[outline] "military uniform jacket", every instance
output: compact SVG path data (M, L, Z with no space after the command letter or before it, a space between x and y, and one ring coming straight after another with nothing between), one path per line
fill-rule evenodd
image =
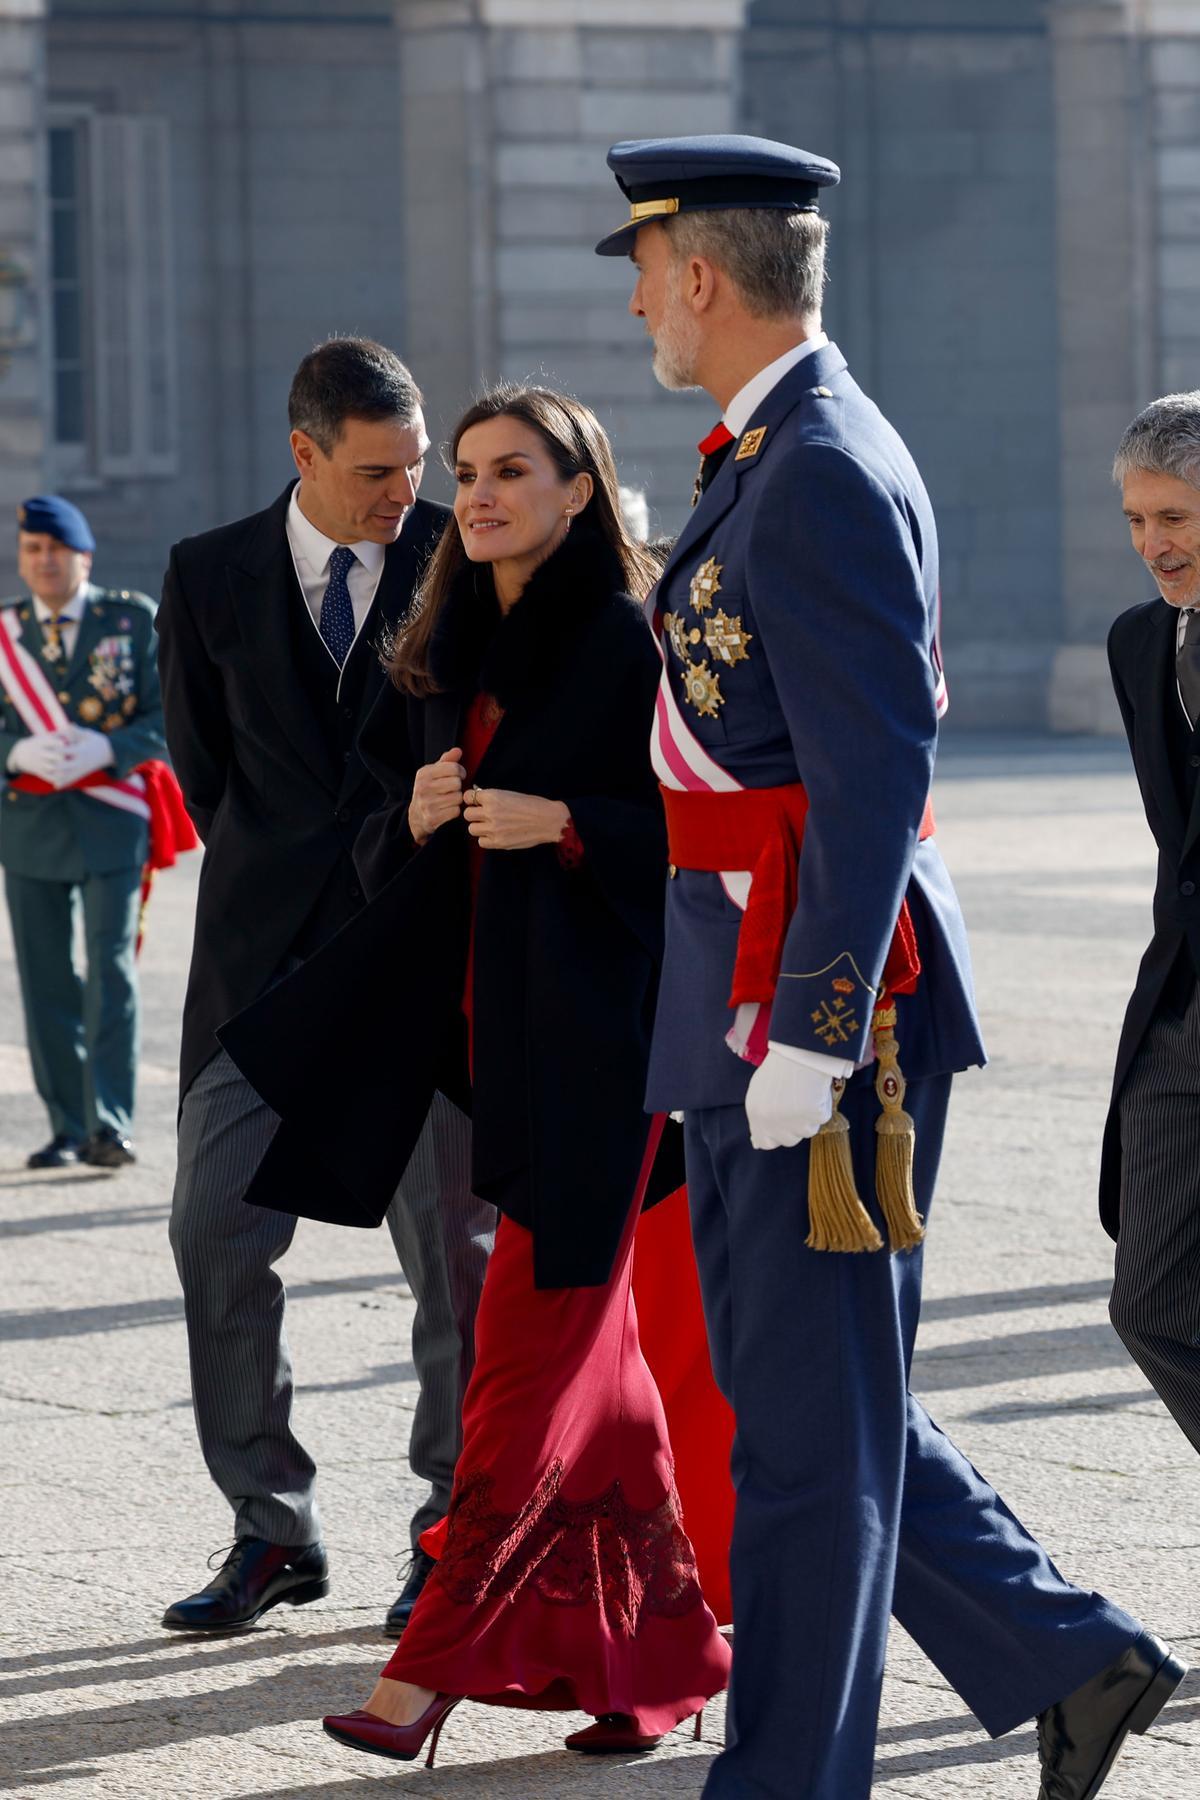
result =
M831 343L804 357L767 396L703 495L676 544L656 592L667 668L686 723L713 759L746 788L803 782L810 806L800 861L797 905L787 932L769 1030L773 1040L857 1062L868 1056L872 1005L903 898L908 898L924 971L915 994L901 1000L898 1033L904 1070L911 1077L961 1069L984 1060L975 1012L965 929L955 894L934 840L917 841L932 778L937 732L937 545L932 509L915 466L900 438L850 377L841 353ZM655 1110L738 1103L753 1070L724 1043L733 1016L727 1005L742 914L713 874L682 870L668 884L666 953L646 1101Z
M0 605L16 609L21 625L21 645L40 662L71 723L108 734L116 762L105 772L120 780L142 763L165 755L154 629L154 601L140 593L86 585L87 603L70 657L56 663L45 655L45 639L31 600L7 600ZM21 793L6 779L0 809L0 863L14 874L50 880L80 881L90 874L104 874L142 865L148 852L148 830L145 821L132 813L103 803L78 790L40 795ZM0 690L0 772L6 771L8 755L17 739L30 735L9 697Z

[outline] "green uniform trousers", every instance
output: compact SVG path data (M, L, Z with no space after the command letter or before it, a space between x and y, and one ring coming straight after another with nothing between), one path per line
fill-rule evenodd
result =
M142 869L134 867L88 876L77 882L37 878L5 871L5 885L35 1084L49 1112L53 1132L81 1140L105 1126L126 1137L131 1131L139 1040L139 1012L135 957ZM82 904L87 975L81 978L73 957L76 910Z

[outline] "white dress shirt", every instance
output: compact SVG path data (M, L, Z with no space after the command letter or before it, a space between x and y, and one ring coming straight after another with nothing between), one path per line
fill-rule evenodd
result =
M286 531L297 578L314 625L319 629L321 606L329 580L329 563L338 541L325 536L306 516L299 505L299 486L293 488L286 521ZM387 546L368 540L362 540L347 546L356 557L346 575L357 637L368 614L383 571Z
M734 437L740 437L761 404L789 371L807 356L829 343L825 332L818 332L791 348L758 372L733 396L725 410L724 423Z
M1183 648L1189 619L1195 608L1185 607L1179 609L1176 630L1176 658L1178 658ZM1176 683L1176 691L1185 717L1190 730L1193 723L1189 715L1180 684L1177 676Z
M44 627L57 619L61 641L65 652L65 660L69 660L73 654L81 622L87 605L88 583L84 580L71 598L56 615L46 603L35 595L33 601L35 616L40 626Z

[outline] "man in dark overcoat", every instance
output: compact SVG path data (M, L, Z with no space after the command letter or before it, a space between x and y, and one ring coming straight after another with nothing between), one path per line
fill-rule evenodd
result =
M427 444L419 389L390 349L348 337L321 345L302 361L290 393L291 446L299 476L267 510L174 546L158 618L167 737L190 811L206 844L183 1026L178 1170L170 1233L184 1294L197 1429L208 1469L235 1511L236 1545L212 1584L168 1609L163 1624L176 1629L224 1629L249 1623L272 1605L316 1598L327 1590L327 1567L314 1491L315 1464L294 1433L292 1368L285 1334L283 1286L273 1267L293 1238L295 1215L247 1207L242 1198L269 1145L278 1120L217 1044L216 1029L333 936L364 903L351 855L361 823L382 795L355 748L358 729L380 689L379 644L406 611L448 514L417 496ZM416 1304L412 1350L420 1388L409 1459L431 1490L412 1521L413 1567L385 1628L399 1635L431 1566L417 1535L447 1511L461 1433L461 1401L472 1360L474 1316L494 1227L494 1213L470 1193L468 1124L456 1107L438 1097L387 1217ZM357 1044L311 1040L306 1053L339 1068L355 1063ZM317 1112L307 1122L315 1145L328 1124Z
M1108 643L1111 672L1150 829L1159 851L1153 936L1142 960L1122 1031L1103 1148L1100 1194L1101 1219L1117 1245L1110 1317L1126 1346L1196 1449L1200 1448L1200 1298L1195 1275L1200 1233L1200 798L1200 390L1158 398L1132 421L1118 449L1114 466L1134 546L1158 588L1159 597L1139 603L1115 620Z
M1072 1586L906 1387L921 1294L921 1218L929 1213L953 1072L982 1061L962 915L934 840L929 796L943 687L937 641L937 538L930 502L905 445L858 387L821 326L825 233L817 199L839 176L827 160L760 139L711 137L618 144L609 155L631 216L597 248L633 258L637 279L630 309L654 338L656 374L667 387L704 387L724 416L703 445L696 505L668 560L655 597L664 663L653 749L666 804L671 862L666 953L651 1060L648 1107L682 1111L694 1235L716 1378L735 1409L734 1660L727 1745L708 1775L707 1800L868 1800L890 1609L994 1736L1038 1717L1043 1800L1093 1800L1129 1730L1145 1730L1183 1676L1183 1665L1116 1605Z

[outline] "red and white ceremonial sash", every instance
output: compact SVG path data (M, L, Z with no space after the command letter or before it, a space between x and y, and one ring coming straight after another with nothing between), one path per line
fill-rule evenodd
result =
M691 730L683 716L671 684L670 669L661 640L661 617L653 591L646 604L663 664L651 736L651 758L657 777L664 787L682 791L718 793L741 792L744 786L712 758ZM733 1023L726 1035L726 1043L737 1056L758 1065L766 1056L770 1008L758 1002L741 1004L736 1008ZM728 899L744 914L749 899L752 871L730 870L717 873Z
M40 662L22 645L20 625L15 608L0 609L0 683L31 736L69 730L72 726ZM151 811L146 795L146 781L136 772L118 780L98 772L67 789L58 790L34 777L18 777L18 785L29 792L81 791L88 796L149 821Z
M684 718L671 681L671 670L662 642L661 614L653 593L646 603L663 666L657 696L650 748L653 767L662 787L671 792L730 795L748 790L708 753ZM759 1000L737 1003L732 1026L726 1034L726 1043L737 1056L758 1066L767 1054L770 1004ZM730 901L745 915L750 900L753 870L715 870ZM939 719L949 704L935 636L933 662L936 681L935 697ZM922 839L932 834L934 827L932 808L927 804L920 832ZM911 921L897 930L905 947L912 936ZM912 939L913 961L918 972L919 964ZM895 991L911 991L906 985Z

